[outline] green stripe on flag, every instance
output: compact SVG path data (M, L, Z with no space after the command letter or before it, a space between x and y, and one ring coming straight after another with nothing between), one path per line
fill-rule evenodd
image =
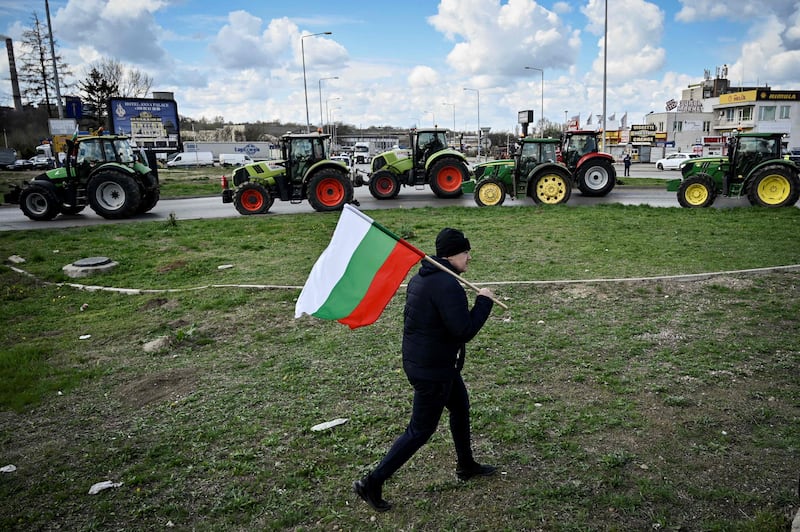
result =
M313 315L323 319L338 319L350 314L363 298L372 282L375 275L387 259L398 242L387 235L382 231L373 226L368 231L353 253L343 275L336 284L325 302Z

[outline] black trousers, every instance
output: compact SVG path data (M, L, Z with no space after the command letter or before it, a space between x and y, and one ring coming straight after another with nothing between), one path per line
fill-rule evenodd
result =
M427 442L437 429L444 407L449 410L449 424L455 447L458 462L465 465L471 464L473 460L470 438L469 401L468 394L462 378L459 374L455 379L446 382L430 381L417 381L412 383L414 390L413 406L411 419L404 433L399 436L378 466L370 475L373 481L382 483L391 476L404 464Z

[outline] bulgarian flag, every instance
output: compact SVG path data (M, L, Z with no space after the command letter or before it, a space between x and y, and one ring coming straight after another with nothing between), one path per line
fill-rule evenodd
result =
M425 257L425 253L400 238L351 205L345 204L331 241L315 263L296 303L295 319L305 314L324 319L335 320L347 325L352 329L375 322L406 276L411 267Z

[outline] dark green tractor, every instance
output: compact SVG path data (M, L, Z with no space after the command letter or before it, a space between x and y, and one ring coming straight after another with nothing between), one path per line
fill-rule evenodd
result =
M151 210L159 200L160 191L156 165L149 166L146 160L132 148L127 137L110 135L84 136L67 141L67 155L64 166L50 170L35 177L23 185L18 196L21 210L30 219L40 221L51 220L59 214L72 215L79 213L88 205L99 215L108 219L122 219Z
M537 204L559 204L568 202L572 189L572 180L569 170L562 164L557 161L557 153L560 143L560 139L527 137L519 140L514 159L497 160L476 165L474 169L475 180L466 182L461 186L464 192L473 194L476 203L480 206L489 206L502 205L507 194L513 198L529 196Z
M670 181L667 189L676 192L681 207L696 208L711 206L718 196L729 197L747 197L751 204L766 207L794 206L800 195L800 170L797 165L781 157L781 133L743 133L729 138L727 156L718 156L694 158L681 165L682 178Z
M343 163L329 159L327 145L328 135L317 133L287 134L280 138L282 160L251 163L234 169L232 188L227 178L222 177L222 203L232 203L240 214L246 215L266 213L276 199L298 203L306 199L316 211L333 211L342 209L345 203L354 202L354 185L350 178L350 169Z
M440 198L454 198L462 195L462 183L471 179L471 173L465 156L457 150L448 148L446 130L435 128L414 130L410 132L410 152L394 150L379 154L373 158L369 180L369 189L372 196L377 199L392 199L398 195L400 186L418 186L429 185L434 194Z

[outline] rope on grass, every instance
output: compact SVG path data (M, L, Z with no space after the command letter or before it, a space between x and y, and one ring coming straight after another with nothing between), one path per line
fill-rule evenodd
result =
M644 277L579 279L571 280L532 280L512 281L478 282L473 284L480 286L540 285L582 284L603 283L621 283L671 280L672 281L690 281L701 280L720 276L765 273L779 271L789 271L800 270L800 264L791 265L700 273L696 274L684 274ZM49 282L40 280L30 273L14 266L5 265L15 272L35 279L44 284L62 287L68 287L92 292L101 291L121 293L133 295L187 292L224 288L237 288L263 290L276 289L301 290L303 286L260 284L212 284L186 288L153 289L120 288L65 282Z

